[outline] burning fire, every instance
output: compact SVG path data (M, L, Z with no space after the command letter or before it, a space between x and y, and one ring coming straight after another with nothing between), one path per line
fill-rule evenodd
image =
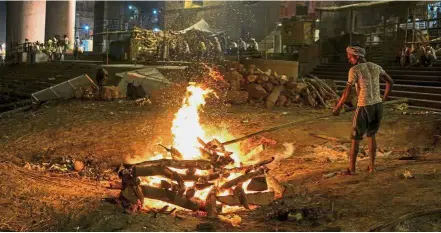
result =
M197 147L199 144L197 138L205 138L205 134L203 129L199 122L199 110L205 103L205 96L211 92L211 90L204 90L201 88L193 85L187 86L187 91L186 96L183 101L183 105L176 114L174 119L172 128L173 140L173 147L180 151L184 157L182 158L188 160L201 158L201 153Z
M214 94L212 90L202 88L194 84L187 86L187 91L183 101L182 106L175 115L171 130L173 137L172 147L182 154L182 160L193 160L206 159L200 149L201 145L199 140L202 139L205 143L215 139L221 142L233 139L233 136L225 129L220 129L213 127L203 127L200 123L199 113L205 104L205 98L210 92ZM240 167L242 162L247 160L241 157L240 148L238 144L232 144L225 147L225 150L233 153L229 157L235 161L224 168ZM161 182L165 181L171 183L174 181L161 176L142 177L143 184L155 187L161 187ZM204 202L214 186L210 186L201 190L196 190L193 197L200 201ZM243 171L236 173L232 173L216 180L215 186L219 187L226 182L243 175ZM144 202L146 207L153 208L164 206L166 202L159 202L155 200L146 198ZM196 169L194 174L198 176L209 175L209 171ZM217 196L232 195L231 189L218 191ZM163 154L158 154L148 159L155 160L166 158ZM181 175L185 175L185 169L169 168ZM194 186L195 181L190 182L186 180L185 185L188 193L188 187ZM222 210L225 212L238 209L239 208L230 206ZM244 191L251 180L247 180L241 184ZM245 193L252 193L249 190ZM225 156L220 153L219 156Z

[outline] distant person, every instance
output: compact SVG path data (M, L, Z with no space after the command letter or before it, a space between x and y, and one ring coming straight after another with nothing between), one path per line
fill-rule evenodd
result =
M214 57L215 59L219 59L222 55L222 47L220 42L217 36L216 38L215 36L214 41Z
M421 43L418 43L412 53L415 56L416 60L416 65L422 65L423 61L425 58L424 59L425 54L425 50Z
M189 58L190 54L190 48L188 43L187 40L184 40L183 43L183 48L184 60L187 60Z
M207 50L207 48L205 42L201 39L198 44L198 59L203 59L201 58L205 57Z
M247 47L247 45L245 41L241 38L240 37L239 43L239 47L240 51L245 51Z
M250 49L253 51L258 51L259 49L259 47L257 41L256 42L255 38L251 38Z
M68 39L67 35L64 35L64 47L63 52L66 53L68 48L69 43L69 39Z
M2 42L0 42L0 65L4 65L5 63L5 58L6 50L5 52L6 47L4 43Z
M80 37L76 37L75 41L74 42L74 49L73 53L74 57L74 60L77 60L79 55L80 45L81 47L81 42L79 38Z
M424 52L424 56L422 56L422 58L421 62L423 66L427 67L431 67L436 60L437 58L435 49L432 46L428 45L425 48Z
M30 44L29 46L29 41L26 37L25 39L24 46L24 52L28 53L29 52L29 48Z

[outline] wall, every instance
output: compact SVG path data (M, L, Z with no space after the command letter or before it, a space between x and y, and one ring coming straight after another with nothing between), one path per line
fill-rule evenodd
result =
M289 77L294 77L292 78L297 79L298 77L299 63L295 61L272 60L255 59L248 59L241 62L247 67L252 64L257 65L255 66L264 71L265 71L269 69L276 72L280 75L285 75Z
M77 36L81 39L87 39L89 35L93 34L94 22L94 2L92 1L77 1L76 7L75 28L76 26L75 35ZM89 31L86 31L84 28L86 25L89 26Z
M45 40L45 30L46 8L46 1L7 1L7 17L6 26L7 46L11 46L11 44L20 43L24 43L26 37L30 41L39 41L41 42Z
M6 1L0 1L0 40L1 42L5 42L6 40Z
M211 1L204 2L204 6L199 8L186 9L182 9L184 3L176 2L166 2L165 7L165 29L181 30L192 25L201 19L205 19L212 28L222 30L233 39L236 40L240 37L247 38L253 37L258 41L262 40L265 36L265 32L269 33L276 28L277 23L279 22L280 6L280 2L276 2L264 1L251 4L245 4L245 2L238 1L226 2Z

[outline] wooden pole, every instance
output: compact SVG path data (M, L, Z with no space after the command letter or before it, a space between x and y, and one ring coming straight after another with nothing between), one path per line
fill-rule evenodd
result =
M328 118L332 116L330 113L324 113L314 117L306 118L288 123L276 126L252 133L239 138L224 142L222 145L227 145L239 142L257 135L269 132L275 131L281 129L290 127L303 123L324 118ZM407 103L409 99L405 98L401 98L399 99L383 102L383 105L397 104L402 103ZM347 108L349 109L343 111L342 114L348 112L353 111L357 108Z
M412 17L413 21L412 36L412 42L415 42L415 35L416 21L415 14L413 11Z
M106 30L106 41L107 39L106 43L107 47L106 45L106 63L108 66L109 62L109 55L108 57L109 53L110 45L109 40L108 27Z
M381 49L381 50L383 54L382 58L385 59L385 56L387 51L385 51L385 45L387 38L387 33L386 29L387 31L386 24L386 15L383 15L383 31L384 29L383 36L383 45Z
M406 46L407 43L407 36L408 22L410 11L408 6L407 9L407 13L405 21L405 38L404 42Z
M318 42L319 50L319 62L321 63L322 52L321 48L322 46L321 47L322 42L321 37L321 30L322 26L321 28L322 22L321 24L322 20L322 11L319 11L319 29L318 27L319 33L319 44Z
M350 9L350 29L349 40L349 44L352 44L352 40L353 26L354 26L353 23L353 14L354 16L353 11L353 9Z
M265 8L264 12L265 10L264 25L264 29L265 33L264 40L264 48L265 50L264 55L265 59L267 59L267 41L266 39L268 35L267 34L267 7L265 7Z

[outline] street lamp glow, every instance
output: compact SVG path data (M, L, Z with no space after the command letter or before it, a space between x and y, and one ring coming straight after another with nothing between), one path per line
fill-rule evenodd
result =
M282 26L282 23L278 23L278 26Z
M157 14L157 10L153 10L153 14Z
M84 28L86 31L89 30L89 26L87 25L86 24Z
M132 6L130 4L129 7L130 11L132 8Z
M159 32L160 30L160 29L156 27L152 30L155 32Z

